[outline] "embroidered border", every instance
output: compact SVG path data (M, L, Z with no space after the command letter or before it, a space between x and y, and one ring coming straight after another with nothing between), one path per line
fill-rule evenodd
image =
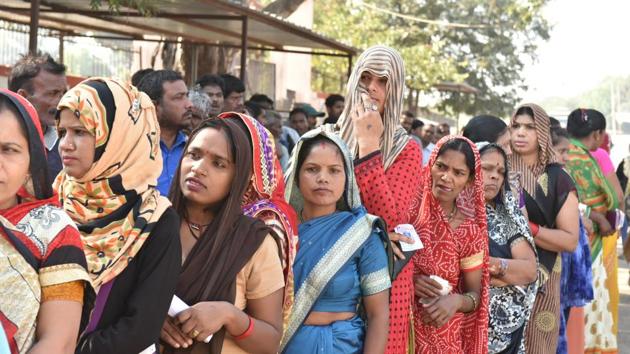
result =
M386 268L381 269L376 271L368 274L361 277L361 287L363 295L366 296L372 295L383 291L387 289L391 288L391 282L389 274Z
M42 287L50 286L78 280L83 280L90 284L92 283L86 270L78 264L74 263L70 263L68 264L62 264L41 268L39 274L39 280Z
M464 270L470 270L478 267L483 264L484 253L485 252L481 251L471 256L461 259L460 264L461 269Z
M301 299L294 303L293 311L291 312L286 330L283 336L279 352L282 352L288 343L309 313L312 307L327 284L348 260L364 243L371 233L372 224L369 218L361 218L346 231L323 257L319 261L311 271L306 279L296 293L295 299Z

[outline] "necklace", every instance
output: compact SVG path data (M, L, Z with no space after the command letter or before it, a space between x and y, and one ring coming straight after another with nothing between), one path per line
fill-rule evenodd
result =
M456 203L455 203L453 208L451 212L447 215L447 221L450 222L453 218L455 215L457 211L457 207Z
M186 223L191 234L196 240L198 240L203 227L205 229L209 224L204 225L190 222L188 219L185 219Z

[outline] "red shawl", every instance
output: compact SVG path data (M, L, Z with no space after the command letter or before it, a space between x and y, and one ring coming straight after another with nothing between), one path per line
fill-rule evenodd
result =
M424 248L416 253L413 260L415 274L437 275L449 281L455 293L463 293L463 269L472 270L482 267L483 271L480 303L476 311L469 314L458 313L448 322L440 328L424 325L421 319L422 305L414 300L415 341L416 353L460 353L475 354L488 352L488 292L489 284L488 261L488 243L487 224L479 153L474 144L464 137L447 136L441 139L436 146L424 171L423 199L420 214L414 225L419 232ZM475 156L474 180L459 194L457 202L458 207L467 218L455 231L451 229L444 212L432 192L432 179L430 171L436 160L439 151L443 145L453 139L464 139L471 147ZM477 267L468 268L462 264L473 258L483 252L482 263Z

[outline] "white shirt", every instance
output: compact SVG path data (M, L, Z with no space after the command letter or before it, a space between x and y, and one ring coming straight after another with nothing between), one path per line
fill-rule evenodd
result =
M422 151L423 155L423 159L422 164L423 167L427 165L429 161L430 156L435 147L435 144L431 143L430 143L425 147L424 147Z
M55 127L48 127L45 133L44 134L44 143L48 151L51 151L55 146L58 140L58 135L57 131Z

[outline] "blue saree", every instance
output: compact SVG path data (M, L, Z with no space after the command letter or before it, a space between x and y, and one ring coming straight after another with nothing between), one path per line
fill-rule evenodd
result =
M359 192L354 179L352 164L344 144L335 135L315 130L304 135L293 151L292 166L296 166L298 155L304 141L322 134L335 143L344 154L346 175L346 190L334 213L309 220L300 224L298 229L299 245L293 268L295 285L295 303L282 339L281 353L318 353L322 354L343 353L362 353L366 327L364 320L358 315L361 299L387 290L391 287L387 253L381 240L387 238L382 221L368 213L360 203ZM335 322L325 326L312 326L303 324L311 311L324 312L353 312L358 314L348 320ZM302 196L295 182L296 176L291 167L287 177L285 195L290 203L297 211L301 211L303 206Z

